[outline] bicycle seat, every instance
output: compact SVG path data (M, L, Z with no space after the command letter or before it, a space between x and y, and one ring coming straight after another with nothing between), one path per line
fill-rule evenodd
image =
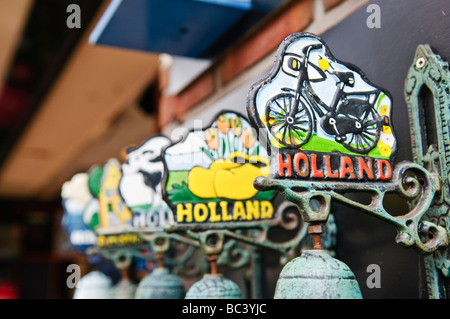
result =
M354 76L352 72L342 72L336 71L331 73L336 76L338 78L339 82L343 82L346 85L353 87L354 83Z
M313 44L308 46L307 46L303 48L303 53L305 54L309 51L322 48L323 45L321 44Z

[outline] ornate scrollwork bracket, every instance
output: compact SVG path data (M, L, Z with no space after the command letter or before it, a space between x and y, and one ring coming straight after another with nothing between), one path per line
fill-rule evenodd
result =
M448 63L432 51L429 45L418 45L415 56L406 78L404 93L407 104L411 136L411 145L413 160L427 170L440 177L441 190L436 195L427 212L424 216L425 220L439 226L449 233L450 189L449 185L450 171L450 131L449 127L450 123L450 75ZM447 247L442 247L430 255L424 258L428 293L429 298L446 298L440 279L442 275L446 277L450 276L450 261Z
M140 237L144 239L149 245L150 249L153 253L151 260L157 262L161 268L164 265L172 269L175 274L185 277L196 277L202 272L201 265L196 262L196 252L199 246L198 242L187 237L176 233L169 233L161 231L157 232L141 232Z
M431 253L442 247L448 246L448 235L445 228L423 218L434 199L436 193L441 191L439 175L429 172L421 166L413 163L403 162L398 165L393 173L392 182L380 184L362 184L348 183L322 182L319 186L317 182L313 187L313 182L293 180L279 180L260 177L255 180L255 188L262 190L278 190L289 200L296 203L305 221L320 223L326 221L330 212L331 201L335 200L374 216L391 224L397 228L398 232L396 242L406 247L414 247L421 253ZM405 215L399 216L393 216L386 209L384 205L384 197L390 192L395 192L407 199L416 203L413 209ZM371 196L370 204L364 204L345 196L345 192L350 190L355 191L363 191ZM311 202L316 201L315 207Z
M193 241L200 248L204 255L209 256L217 256L217 264L232 269L239 269L251 265L252 255L252 249L266 249L274 251L280 254L280 263L284 264L299 252L297 251L304 249L310 245L307 240L307 233L308 223L303 222L294 205L288 201L284 201L278 208L276 214L279 218L269 223L249 223L244 225L237 223L228 227L206 230L201 228L183 227L179 225L175 227L166 227L166 233L170 236L176 236L182 240ZM336 243L336 225L332 213L331 216L326 222L325 227L328 231L323 234L323 248L329 250L333 255ZM271 232L282 231L286 238L279 240L275 240L271 234Z

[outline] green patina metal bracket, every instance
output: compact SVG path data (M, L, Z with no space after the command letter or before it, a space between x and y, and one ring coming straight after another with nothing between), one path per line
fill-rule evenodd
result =
M438 176L441 187L434 197L423 219L440 227L449 233L449 219L450 189L449 184L450 170L450 78L449 65L438 55L433 52L429 45L418 45L415 56L406 78L404 93L408 109L413 160L424 167L427 171ZM446 293L443 287L441 276L450 276L450 263L447 246L443 246L430 255L425 257L425 268L429 298L446 298Z
M195 254L199 246L198 242L187 237L176 233L168 233L160 231L161 232L143 232L138 235L145 240L149 245L150 249L153 253L152 259L158 263L160 267L166 266L174 269L174 273L184 276L192 276L197 275L202 272L200 267L196 267L196 270L190 269L190 274L183 266L187 264L189 260L195 258Z
M396 242L406 247L414 246L420 253L430 253L435 251L440 247L448 245L448 236L445 228L423 218L434 199L435 194L440 190L439 178L437 174L430 173L420 165L405 162L397 165L396 169L393 173L392 181L384 184L364 184L323 182L319 184L305 181L289 180L277 180L261 177L255 179L255 187L259 189L272 190L278 190L289 200L297 204L304 220L313 223L322 223L326 221L330 212L331 200L335 200L381 219L397 227L398 233ZM387 211L383 204L385 195L396 191L403 197L417 202L410 212L401 216L394 216ZM365 204L345 196L345 193L350 190L364 192L371 196L370 204ZM428 232L427 241L423 239L424 232ZM312 204L314 200L316 204Z

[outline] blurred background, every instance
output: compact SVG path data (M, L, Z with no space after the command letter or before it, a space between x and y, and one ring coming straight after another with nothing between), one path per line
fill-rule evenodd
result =
M404 121L403 81L418 44L428 41L444 57L450 58L449 27L450 6L447 1L431 1L425 5L422 1L310 0L292 0L216 1L214 11L207 7L212 1L180 0L174 3L152 7L149 0L0 0L0 298L71 298L74 291L66 286L68 264L79 264L84 272L89 268L86 257L72 248L62 227L61 186L76 173L86 172L95 164L103 165L110 157L120 158L123 147L138 144L156 134L170 135L177 127L191 128L195 120L209 122L218 111L226 109L245 113L246 94L252 84L271 68L277 47L286 36L294 32L309 31L322 36L338 59L359 65L372 81L392 91L396 107L393 119L401 149L397 159L410 159L408 124ZM395 232L391 227L345 208L336 206L339 233L337 257L349 264L363 287L367 276L366 265L373 263L382 265L384 273L382 290L362 288L366 298L419 298L423 289L419 256L394 244ZM279 267L268 257L264 297L272 296ZM382 8L381 28L370 28L367 23L369 2ZM119 275L112 265L106 265L105 269L114 279ZM72 3L80 7L80 17L67 10ZM188 7L192 2L203 7Z

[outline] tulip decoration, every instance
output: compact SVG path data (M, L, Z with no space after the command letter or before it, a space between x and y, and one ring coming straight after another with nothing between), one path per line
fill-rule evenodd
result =
M267 176L268 162L266 158L259 156L259 145L255 145L256 139L256 135L250 126L243 128L243 122L237 114L228 113L221 114L211 128L206 129L204 134L207 145L210 149L203 148L202 150L209 156L212 161L208 169L197 165L189 172L188 181L189 189L196 196L203 198L215 198L217 197L235 199L245 199L250 198L256 195L257 191L253 186L253 180L258 176L262 175Z

